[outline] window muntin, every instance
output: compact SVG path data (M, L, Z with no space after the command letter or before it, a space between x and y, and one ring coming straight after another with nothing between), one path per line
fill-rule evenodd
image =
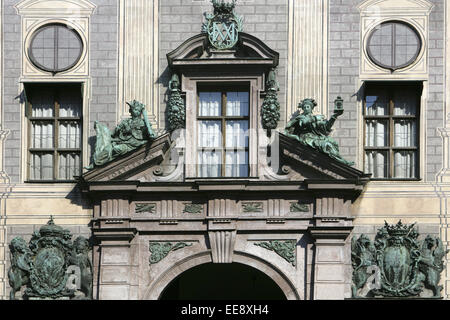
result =
M202 177L249 177L249 140L248 136L249 124L249 91L246 89L230 87L219 90L215 88L200 89L198 95L199 107L197 120L198 122L197 176Z
M82 102L80 85L54 85L28 84L26 90L28 103L27 110L29 121L29 166L28 181L74 181L74 176L81 175L81 152L82 122L81 118Z
M368 38L367 49L370 59L376 64L384 68L395 70L406 67L414 62L418 56L422 46L420 38L416 30L405 23L394 21L390 21L381 24L374 29Z
M421 85L415 84L366 84L364 110L364 118L365 136L364 149L365 157L364 162L365 172L371 172L373 179L419 179L419 124L420 96L422 89Z
M78 33L65 25L59 24L51 24L38 29L33 36L30 43L29 52L30 59L35 66L42 70L54 73L65 71L71 69L78 62L81 57L83 48L82 41Z

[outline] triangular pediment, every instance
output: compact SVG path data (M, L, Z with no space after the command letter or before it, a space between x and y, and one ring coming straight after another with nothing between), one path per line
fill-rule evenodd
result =
M297 180L326 181L368 181L370 175L338 161L323 153L308 146L303 145L299 142L281 133L277 133L276 141L278 145L279 151L280 166L284 171Z
M159 169L159 166L168 155L171 146L170 135L167 133L158 137L153 141L134 150L123 156L103 165L104 166L97 167L83 174L81 178L86 182L93 182L97 181L101 182L118 181L142 181L148 173Z

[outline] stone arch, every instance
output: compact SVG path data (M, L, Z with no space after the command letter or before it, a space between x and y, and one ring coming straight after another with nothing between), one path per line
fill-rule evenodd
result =
M155 300L159 299L164 290L175 278L191 268L208 263L212 263L211 251L205 251L185 258L166 270L161 276L152 283L145 293L143 300ZM277 284L288 300L298 300L302 299L289 278L278 268L265 260L253 255L243 252L235 251L233 257L233 262L243 264L259 270L265 274Z

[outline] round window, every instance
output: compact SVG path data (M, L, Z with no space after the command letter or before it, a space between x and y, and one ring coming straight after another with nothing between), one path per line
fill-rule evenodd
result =
M406 67L414 62L419 54L421 47L421 41L419 36L415 29L405 23L390 21L379 25L373 30L369 37L367 45L367 49L370 59L376 64L384 68L394 70Z
M43 27L37 30L31 40L29 51L29 55L34 65L42 70L54 73L65 71L73 67L79 60L81 56L83 47L81 38L77 32L65 25L57 24L51 24Z

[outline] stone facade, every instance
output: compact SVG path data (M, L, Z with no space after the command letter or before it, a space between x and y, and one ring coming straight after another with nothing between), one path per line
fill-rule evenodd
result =
M244 17L244 38L241 45L258 49L250 58L263 58L251 68L216 63L216 75L198 56L201 73L178 49L185 43L199 52L196 40L205 19L204 13L214 10L209 0L82 0L73 9L71 1L57 0L35 2L28 0L2 0L1 15L0 171L0 298L9 298L8 270L10 263L9 243L16 235L27 239L53 215L56 222L76 235L96 238L93 254L94 299L157 299L176 277L197 266L209 263L240 263L260 270L272 279L288 299L342 299L351 297L352 274L350 244L352 237L366 234L372 239L384 222L417 223L420 234L440 237L446 249L448 245L449 155L447 95L449 91L448 42L445 38L449 27L450 7L445 0L304 0L300 9L298 0L237 0L236 13ZM355 162L355 171L348 171L315 157L306 159L296 154L303 151L280 138L283 166L278 172L272 172L265 161L267 138L263 130L251 141L253 162L251 183L215 181L204 184L192 178L189 160L194 158L189 142L170 153L166 110L171 72L178 72L182 81L182 94L186 101L189 126L194 122L198 81L229 76L228 80L248 77L256 110L264 97L268 68L263 62L264 58L276 66L281 117L277 131L282 132L302 98L314 98L321 104L315 109L329 118L333 111L335 97L342 96L345 112L335 123L332 137L337 141L342 157ZM140 99L147 105L150 121L159 135L150 157L141 150L131 158L109 165L105 171L84 175L81 183L27 183L28 135L24 99L24 82L75 82L83 84L83 104L82 165L88 166L95 143L95 120L112 128L128 114L124 101ZM361 89L367 81L416 81L425 84L421 103L420 178L414 181L366 181L363 172L363 149L364 137ZM74 16L88 23L81 29L88 42L87 66L82 74L64 73L39 77L28 72L24 39L34 17L52 22L71 18L56 15L41 5L74 10ZM394 20L418 16L425 35L425 69L416 72L370 73L364 68L367 10L373 10L374 21ZM292 262L269 248L272 241L296 241ZM178 250L169 250L161 260L151 264L151 246L185 243ZM442 274L442 297L450 298L450 271L448 267ZM309 211L292 213L289 206L294 201L308 201ZM153 209L138 214L135 204L151 204ZM203 205L198 213L185 212L187 204ZM310 179L331 180L330 185L314 184ZM250 121L259 129L259 115L256 111ZM348 187L351 197L335 196ZM172 55L182 61L178 65L170 61ZM352 181L356 177L365 181L361 185ZM403 6L409 10L398 14Z

